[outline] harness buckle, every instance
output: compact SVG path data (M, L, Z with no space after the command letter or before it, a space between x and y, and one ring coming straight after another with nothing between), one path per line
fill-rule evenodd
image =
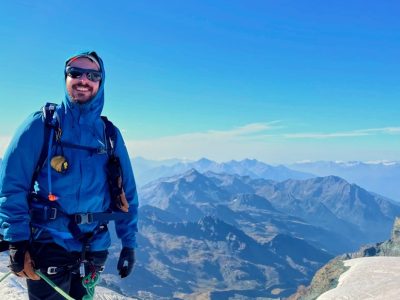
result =
M97 154L104 154L108 153L106 148L104 146L102 147L97 148Z
M92 223L93 221L93 214L91 213L83 213L81 214L77 214L73 215L75 216L74 218L77 225L88 224Z
M49 215L49 219L51 220L55 220L57 217L57 208L53 207L51 207L50 210Z
M48 267L47 272L48 275L53 275L57 274L57 269L59 268L55 267Z

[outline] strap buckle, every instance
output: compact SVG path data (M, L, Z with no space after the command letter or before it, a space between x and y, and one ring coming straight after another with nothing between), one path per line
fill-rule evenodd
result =
M75 214L74 217L75 221L77 225L88 224L92 223L93 221L93 214L91 213L84 213L80 214Z
M97 149L97 154L106 154L107 152L107 148L103 146L98 148Z
M53 207L51 207L49 213L49 219L51 220L55 220L57 217L57 208Z
M53 266L54 267L48 267L47 272L48 275L53 275L57 274L57 272L58 268Z
M35 207L30 210L30 212L32 216L40 219L41 220L46 220L44 221L51 220L55 220L57 217L57 207L45 206L41 208L35 208Z

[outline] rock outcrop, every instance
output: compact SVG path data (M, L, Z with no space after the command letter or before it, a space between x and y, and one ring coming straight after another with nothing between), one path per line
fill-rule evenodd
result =
M336 287L340 276L342 274L349 268L345 266L344 261L346 260L363 257L380 256L400 256L400 217L397 217L394 222L390 240L372 245L362 246L359 251L353 253L349 253L336 257L318 271L313 278L312 282L308 287L302 286L299 287L296 293L286 299L289 300L314 300L327 291Z

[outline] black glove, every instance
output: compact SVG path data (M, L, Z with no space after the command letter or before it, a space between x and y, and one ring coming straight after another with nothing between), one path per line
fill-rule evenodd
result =
M132 271L135 263L135 252L133 248L123 247L120 254L119 260L117 266L118 272L119 270L119 275L123 278L127 277Z
M9 242L3 240L4 237L1 233L0 235L0 252L6 251L9 250Z
M12 272L16 274L24 270L25 254L27 250L28 246L28 241L22 241L18 242L10 242L9 247L10 264L9 267Z

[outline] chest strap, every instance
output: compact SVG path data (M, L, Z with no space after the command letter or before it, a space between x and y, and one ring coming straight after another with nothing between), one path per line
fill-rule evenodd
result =
M75 223L76 225L89 224L97 222L100 223L106 223L112 221L125 219L130 213L116 212L101 212L89 213L67 214L56 207L44 206L39 208L33 207L30 210L31 219L33 222L38 221L44 222L54 220L60 217L66 217Z

